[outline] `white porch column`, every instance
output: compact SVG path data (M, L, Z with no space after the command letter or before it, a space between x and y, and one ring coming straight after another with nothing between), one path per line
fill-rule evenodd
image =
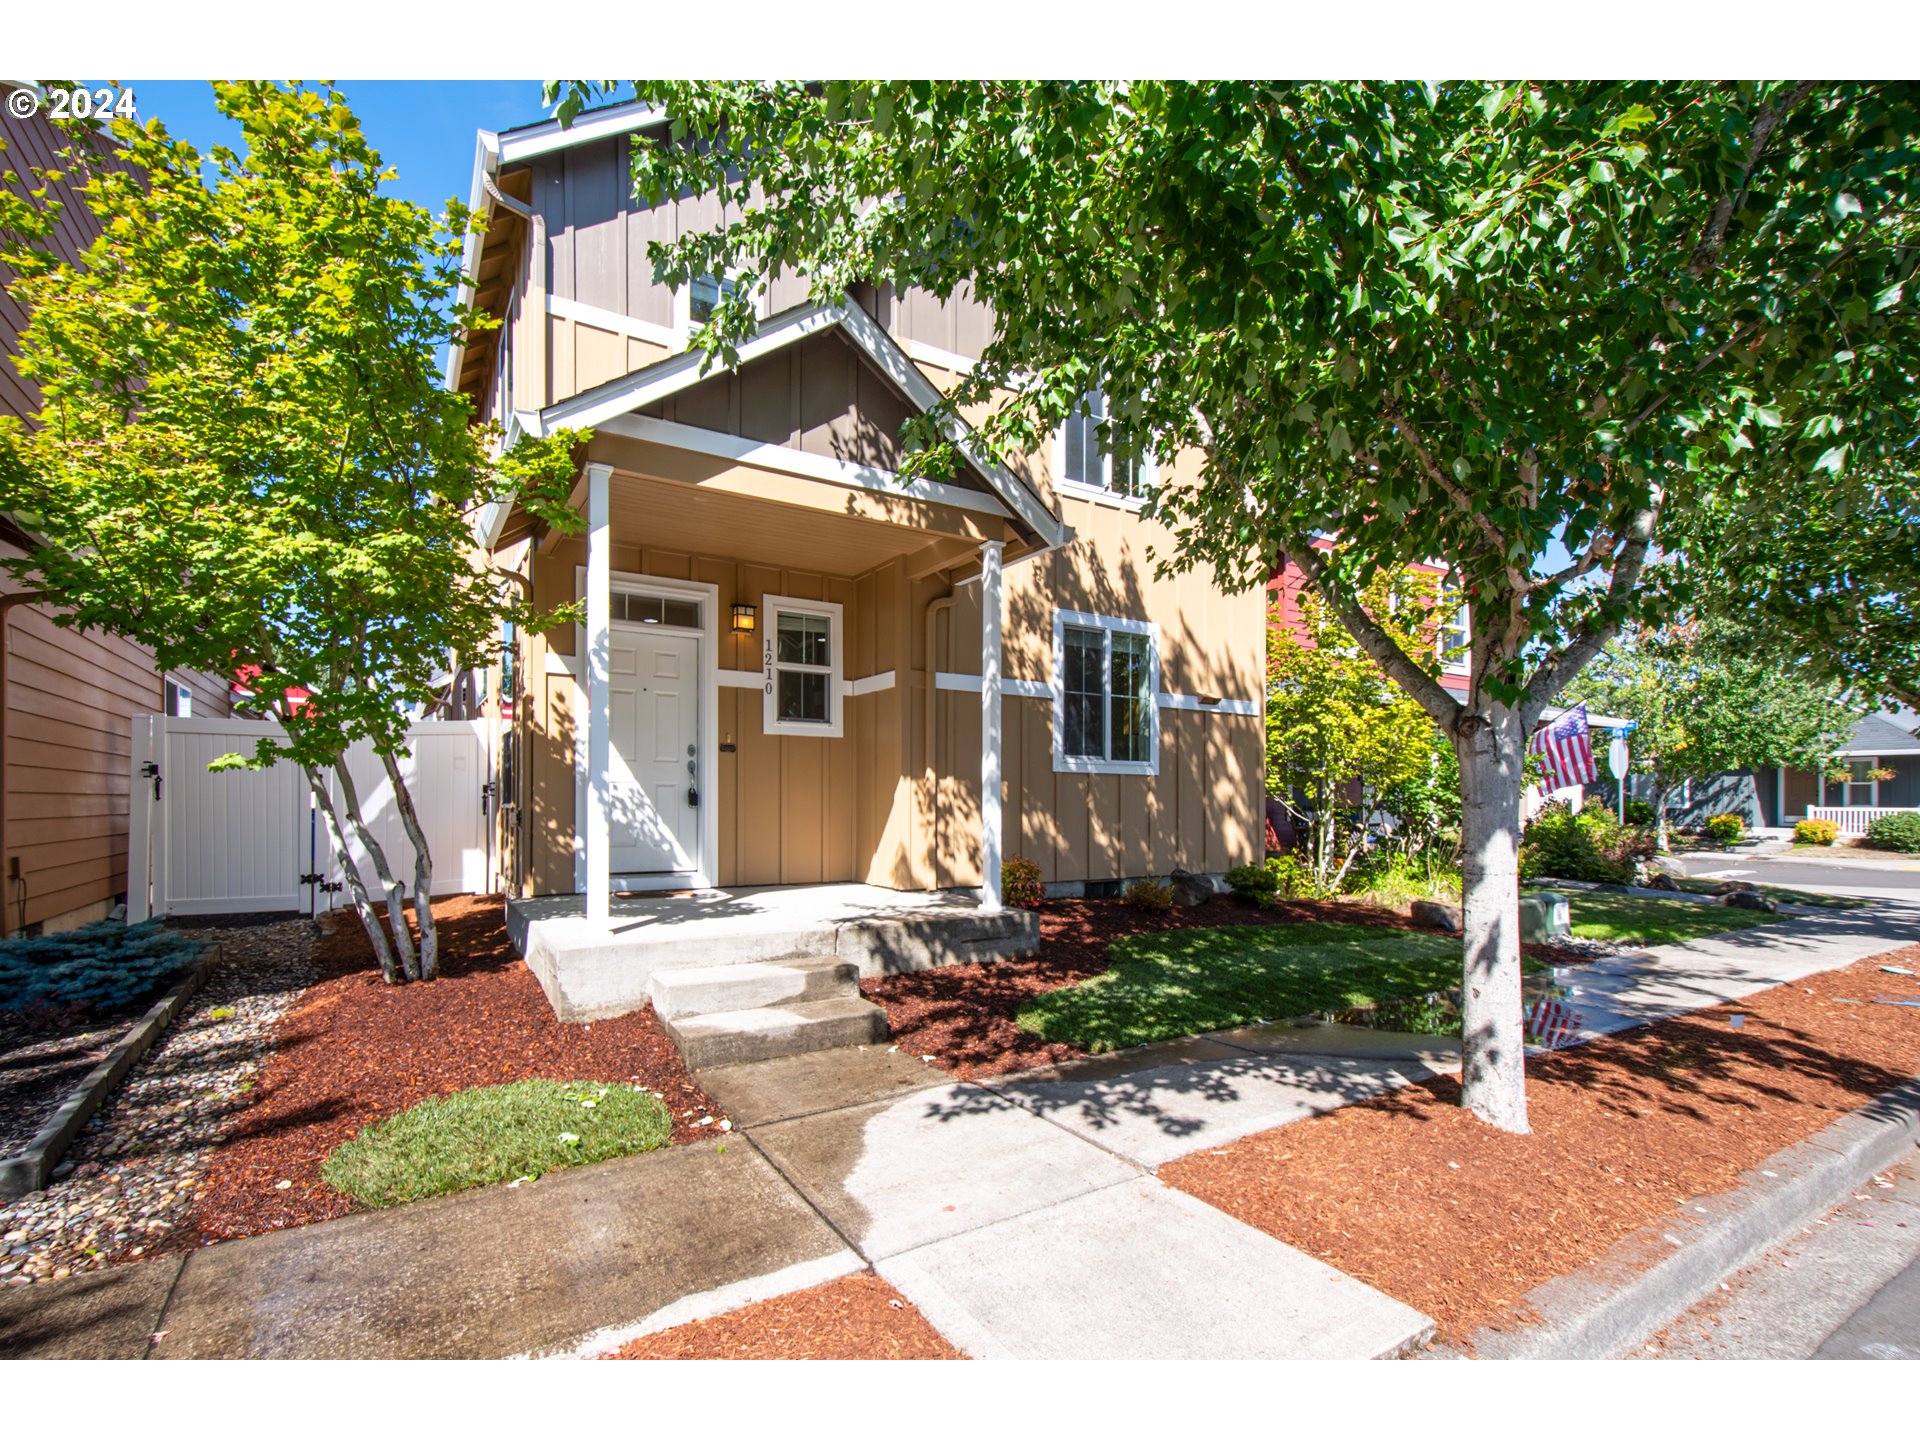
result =
M981 858L982 868L981 909L995 913L1002 907L1002 785L1001 776L1002 720L1002 679L1003 541L988 541L981 548L982 655Z
M610 819L611 793L610 754L610 568L609 499L611 467L601 464L587 464L587 559L585 609L585 673L587 689L586 914L590 921L605 922L610 919Z

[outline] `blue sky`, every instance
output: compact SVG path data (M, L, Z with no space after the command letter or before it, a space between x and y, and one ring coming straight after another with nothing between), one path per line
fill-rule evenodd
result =
M540 81L336 81L382 159L398 171L397 193L438 213L449 198L468 199L476 129L499 130L544 119ZM238 130L215 109L211 87L203 81L129 81L141 119L160 118L170 132L203 150L215 144L238 145Z

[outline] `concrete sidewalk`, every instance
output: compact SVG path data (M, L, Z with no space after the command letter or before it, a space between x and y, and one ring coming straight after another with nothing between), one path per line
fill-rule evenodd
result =
M728 1139L555 1174L527 1187L496 1187L0 1293L0 1355L364 1357L601 1353L629 1337L873 1266L969 1354L1029 1358L1360 1358L1401 1353L1432 1328L1418 1312L1157 1181L1151 1170L1171 1159L1380 1094L1458 1065L1457 1041L1274 1023L977 1083L959 1083L920 1061L879 1048L813 1054L701 1074L737 1127ZM1583 967L1570 978L1588 1037L1720 1002L1920 940L1920 909L1886 906L1812 915Z

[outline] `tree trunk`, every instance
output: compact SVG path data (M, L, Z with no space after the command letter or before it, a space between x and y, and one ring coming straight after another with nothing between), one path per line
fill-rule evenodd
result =
M1506 1131L1528 1133L1524 1079L1524 1024L1519 924L1517 851L1520 827L1520 791L1527 733L1519 712L1488 700L1481 711L1460 717L1453 737L1460 764L1462 803L1463 877L1462 1104L1481 1120Z
M414 908L420 930L419 951L420 979L431 980L437 976L437 932L432 911L432 861L426 836L395 757L383 754L382 761L392 786L402 822L415 854Z
M306 777L317 806L326 818L338 860L356 911L367 933L386 982L391 984L400 983L404 978L387 935L375 913L371 899L353 862L345 831L329 792L324 774L317 769L303 766L302 771Z
M382 847L364 822L357 795L345 758L341 756L334 763L334 773L339 782L347 816L376 871L376 875L387 898L387 921L405 978L410 981L419 978L418 963L405 911L402 887L393 876Z
M1668 799L1674 787L1656 780L1655 786L1654 803L1656 814L1657 838L1657 850L1662 853L1669 853L1671 849L1668 813Z

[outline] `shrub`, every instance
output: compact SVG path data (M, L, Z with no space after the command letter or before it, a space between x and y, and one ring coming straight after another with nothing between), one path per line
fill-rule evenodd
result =
M1150 914L1167 914L1174 908L1174 897L1171 885L1164 881L1155 879L1139 879L1126 886L1123 897L1126 904Z
M1523 878L1546 877L1602 883L1628 883L1634 875L1634 861L1652 855L1654 837L1642 827L1620 824L1610 810L1598 805L1585 807L1577 817L1562 803L1548 805L1527 828L1520 851L1520 872Z
M1831 846L1837 841L1840 829L1836 821L1809 818L1798 821L1794 828L1794 839L1797 844Z
M1738 814L1724 813L1711 816L1705 822L1704 828L1707 839L1725 848L1730 848L1744 838L1746 831L1743 818Z
M1405 907L1415 900L1436 900L1456 904L1461 900L1462 874L1454 864L1431 853L1416 856L1389 850L1378 850L1357 863L1349 873L1344 887L1348 893L1367 896L1376 903L1391 908Z
M1865 839L1868 847L1907 853L1920 853L1920 813L1908 811L1881 816L1870 822Z
M1278 896L1288 899L1324 898L1324 892L1317 880L1310 864L1294 851L1268 856L1265 863L1267 869L1275 877Z
M328 1184L367 1206L385 1206L498 1181L655 1149L669 1141L673 1119L662 1101L639 1087L598 1082L527 1080L428 1099L365 1129L325 1158L321 1174Z
M1657 822L1657 814L1652 804L1645 800L1629 797L1625 804L1625 822L1634 826L1654 826Z
M167 983L200 956L203 945L152 920L130 927L115 921L102 921L73 931L0 943L0 1010L60 1008L105 1012L137 1003Z
M1279 877L1265 865L1244 864L1228 870L1225 876L1226 883L1238 898L1257 905L1271 901L1280 885Z
M1045 892L1040 869L1036 863L1023 857L1014 857L1002 862L1002 892L1004 903L1017 908L1038 909L1044 900Z

